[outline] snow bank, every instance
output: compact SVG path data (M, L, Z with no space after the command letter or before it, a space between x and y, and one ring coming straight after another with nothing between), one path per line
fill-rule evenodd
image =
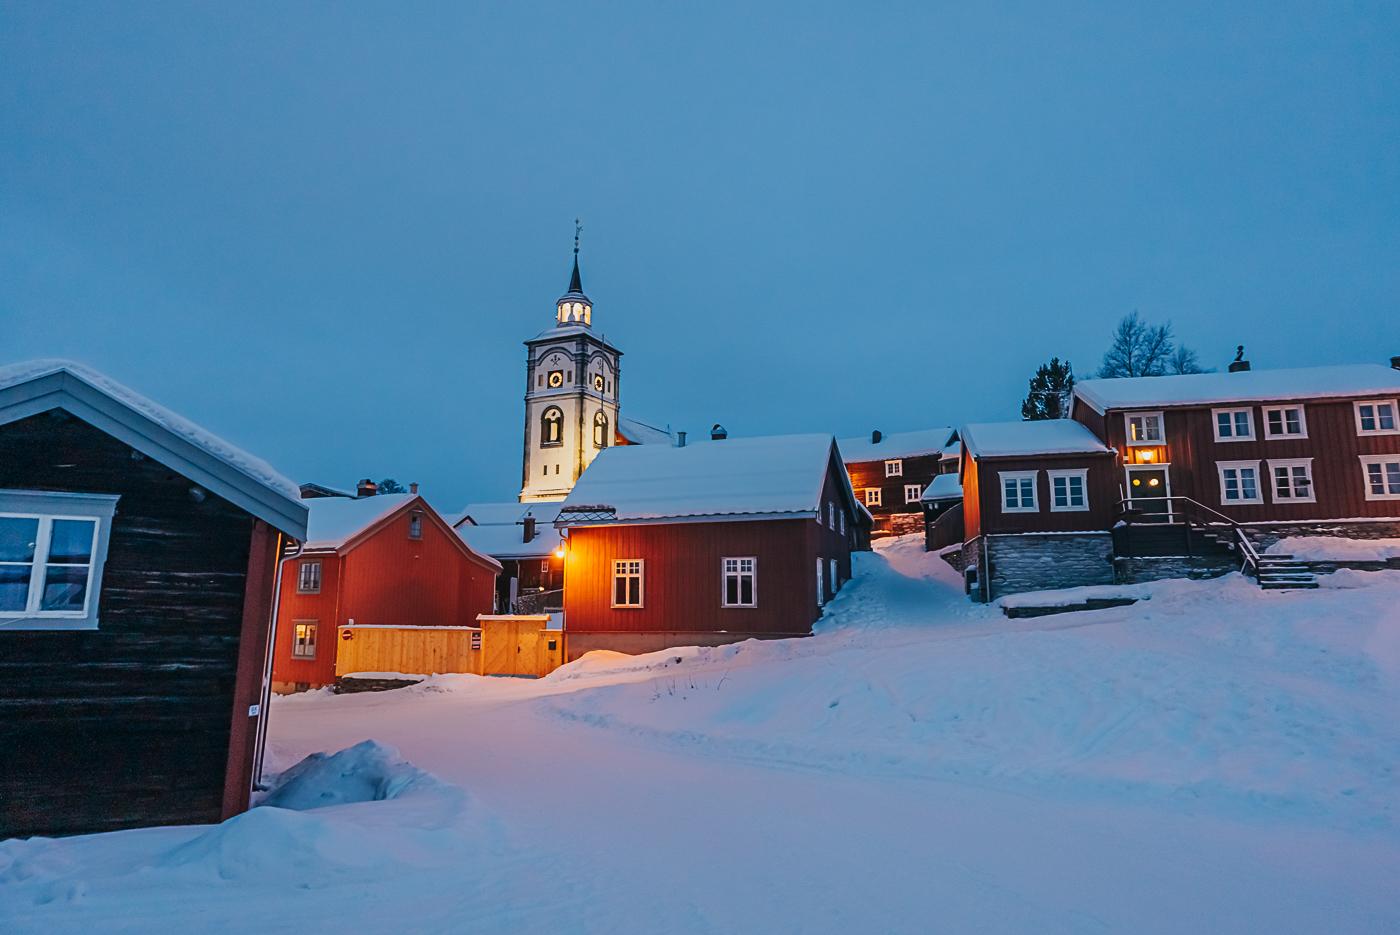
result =
M296 810L304 810L356 802L379 801L396 798L414 789L437 785L437 781L402 758L396 749L368 740L333 754L314 753L276 777L269 792L260 800L259 805Z
M1281 539L1266 550L1266 554L1276 554L1291 555L1300 561L1334 562L1383 562L1394 559L1400 559L1400 538L1390 538L1366 540L1323 536L1301 536Z
M1092 600L1117 599L1147 600L1151 598L1151 584L1137 584L1133 585L1099 585L1019 593L998 598L993 604L1005 608L1042 607L1060 607L1077 605Z

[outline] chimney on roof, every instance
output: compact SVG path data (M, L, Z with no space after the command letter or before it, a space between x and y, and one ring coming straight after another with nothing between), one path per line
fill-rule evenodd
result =
M412 495L417 495L419 490L419 484L416 482L411 482L409 485L409 493Z
M720 424L717 423L712 426L711 433L711 440L723 440L727 438L727 430Z
M883 436L881 431L877 429L871 432L871 440L872 444L877 444L881 442Z
M523 520L523 542L528 543L532 541L536 535L536 518L532 515L527 513Z
M1237 348L1236 358L1228 365L1228 372L1233 373L1250 371L1250 362L1244 359L1244 346L1240 344Z
M373 496L377 494L377 484L368 477L359 481L356 488L356 497L359 498Z
M1390 359L1390 365L1393 369L1400 370L1400 356L1392 356Z
M677 437L677 447L682 448L686 446L687 432L685 431L679 431L676 433Z

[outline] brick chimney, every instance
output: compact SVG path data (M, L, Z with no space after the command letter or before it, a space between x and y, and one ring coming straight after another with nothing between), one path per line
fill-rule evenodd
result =
M876 444L880 443L883 437L882 433L879 429L871 431L871 443Z
M409 487L409 493L412 495L417 495L419 491L419 484L416 482L410 482Z
M368 477L359 481L356 488L356 497L368 497L377 495L377 484Z
M536 519L533 515L527 514L523 520L523 543L529 543L536 537L536 527L537 523Z
M677 437L677 447L682 448L686 446L687 435L687 431L679 431L676 433Z
M723 440L727 438L727 430L721 425L717 423L712 426L711 433L711 440Z

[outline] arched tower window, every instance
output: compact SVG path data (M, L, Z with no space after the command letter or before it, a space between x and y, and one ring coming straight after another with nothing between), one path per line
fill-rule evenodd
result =
M548 447L561 446L563 442L562 434L563 428L563 414L560 408L552 406L544 410L541 416L541 447Z
M609 427L609 421L604 412L600 410L595 415L593 422L594 446L600 449L608 447L609 443L608 435Z

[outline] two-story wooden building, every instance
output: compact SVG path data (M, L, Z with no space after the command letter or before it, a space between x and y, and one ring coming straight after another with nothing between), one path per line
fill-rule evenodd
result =
M284 694L335 683L338 628L346 626L474 626L477 615L493 612L498 562L469 546L419 494L390 494L351 499L330 496L305 501L310 510L306 544L300 554L286 561L281 587L273 671L273 689Z
M512 501L469 504L452 524L458 535L476 551L496 559L503 567L497 580L496 605L497 613L543 613L562 609L564 579L562 537L553 524L559 513L559 503L539 502L524 504Z
M612 448L598 455L565 501L557 521L565 536L565 615L570 659L595 648L637 653L684 645L715 645L753 638L808 636L823 607L851 577L851 551L865 543L871 518L857 501L833 438L823 434L715 440L682 447L641 446Z
M840 439L838 443L853 489L873 518L872 538L921 532L923 528L921 498L936 475L957 472L957 432L949 426L922 430L887 434L877 430L866 436Z

